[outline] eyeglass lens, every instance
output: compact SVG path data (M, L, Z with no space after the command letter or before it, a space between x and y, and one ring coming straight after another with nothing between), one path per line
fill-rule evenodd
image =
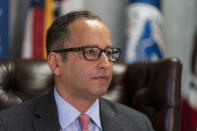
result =
M110 61L116 61L118 58L119 60L120 52L118 49L114 48L108 48L103 51L101 49L94 47L95 48L89 47L85 48L84 49L84 57L89 60L98 60L102 54L100 53L104 52Z

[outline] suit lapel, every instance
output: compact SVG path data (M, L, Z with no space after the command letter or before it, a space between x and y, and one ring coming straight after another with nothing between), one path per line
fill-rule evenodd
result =
M43 96L43 97L37 106L36 110L35 111L36 118L34 122L35 131L44 131L42 130L49 131L59 131L60 129L56 104L55 102L53 88L47 95ZM100 105L101 124L102 124L103 131L111 131L111 130L115 131L119 131L121 127L120 126L119 128L117 116L118 117L117 113L106 101L101 98L99 101Z
M114 111L112 107L106 103L106 101L101 98L99 101L100 103L100 110L101 120L103 131L120 131L120 128L117 123L118 119L117 118L118 116L116 111Z
M44 96L43 97L39 103L36 109L35 114L37 118L34 122L35 131L59 131L60 129L60 127L58 119L57 109L54 97L53 88L48 95Z

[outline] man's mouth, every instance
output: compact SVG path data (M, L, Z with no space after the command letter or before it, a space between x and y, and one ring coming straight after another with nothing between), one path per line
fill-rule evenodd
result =
M99 81L105 81L109 79L109 76L103 75L99 75L101 76L96 76L92 78Z

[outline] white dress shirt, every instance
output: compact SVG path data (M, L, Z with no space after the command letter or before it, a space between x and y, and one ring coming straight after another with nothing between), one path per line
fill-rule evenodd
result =
M79 121L78 118L78 117L81 113L74 107L61 97L58 93L54 87L54 94L57 107L58 114L60 126L60 131L79 131L81 130L81 126ZM99 104L99 100L97 99L95 102L84 114L87 114L91 119L88 127L89 131L102 131L100 116Z

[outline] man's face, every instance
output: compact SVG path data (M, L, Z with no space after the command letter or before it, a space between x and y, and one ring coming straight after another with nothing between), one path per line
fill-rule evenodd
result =
M106 92L110 84L112 77L112 73L113 63L109 61L108 61L107 57L103 52L99 60L95 61L89 61L83 58L82 51L78 51L80 52L71 52L67 53L66 61L62 61L62 65L60 67L60 87L64 89L66 93L73 97L75 97L85 99L91 99L93 100L100 97L101 96ZM101 22L97 20L88 19L82 18L80 18L75 21L69 26L70 31L69 40L67 40L64 48L71 48L85 46L96 46L102 49L106 48L107 47L112 47L111 42L109 29Z

